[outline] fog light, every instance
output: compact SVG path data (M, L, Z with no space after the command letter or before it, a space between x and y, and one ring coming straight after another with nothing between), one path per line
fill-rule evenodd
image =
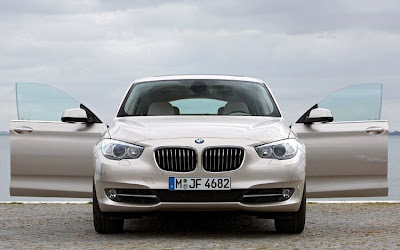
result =
M114 201L118 201L117 192L115 189L109 189L107 193L107 195L110 199Z
M285 199L289 199L291 196L291 190L289 189L283 189L282 194L283 198Z

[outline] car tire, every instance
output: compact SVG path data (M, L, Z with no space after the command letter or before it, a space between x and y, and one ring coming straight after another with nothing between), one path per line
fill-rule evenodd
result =
M98 202L96 192L94 186L93 189L93 216L95 231L102 234L110 234L123 233L124 219L112 219L108 218L107 213L101 212Z
M275 228L278 233L287 234L299 234L303 232L305 226L306 212L306 189L304 186L304 189L301 204L298 212L294 213L291 218L287 219L275 219Z

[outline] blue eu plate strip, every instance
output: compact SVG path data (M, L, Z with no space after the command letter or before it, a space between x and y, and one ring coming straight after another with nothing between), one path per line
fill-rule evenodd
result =
M169 190L171 191L175 190L175 177L169 177Z

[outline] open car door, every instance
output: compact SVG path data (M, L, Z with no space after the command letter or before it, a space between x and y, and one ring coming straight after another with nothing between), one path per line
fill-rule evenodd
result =
M70 96L56 88L47 85L31 83L16 83L16 93L18 116L18 120L11 121L10 128L11 181L10 186L10 194L14 196L67 197L88 198L92 197L93 162L93 147L107 128L89 109ZM62 117L65 110L75 108L84 120L74 122L70 120L62 123Z
M306 170L307 192L307 198L387 196L388 192L387 172L388 142L388 122L380 120L382 97L382 84L361 84L347 87L332 94L311 108L291 127L306 146L307 164ZM323 119L319 122L309 117L313 109L317 113L322 114L330 110L333 115L333 122Z

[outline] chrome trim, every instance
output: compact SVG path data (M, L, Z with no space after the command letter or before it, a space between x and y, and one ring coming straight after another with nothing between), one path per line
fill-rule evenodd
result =
M243 195L243 198L248 198L263 197L272 197L283 196L283 194L252 194L248 195Z
M186 160L184 160L183 163L183 169L186 170ZM186 159L186 152L187 151L183 150L183 158Z
M144 195L128 194L116 194L118 198L118 196L125 197L130 197L145 198L151 198L155 199L159 198L155 195Z
M28 127L17 127L19 128L14 128L13 131L19 133L28 132L26 133L30 133L34 130L32 128Z
M384 128L378 127L369 127L371 128L367 128L366 131L367 133L371 133L375 132L378 133L382 133L386 131Z
M178 159L179 170L181 171L182 169L181 154L181 149L178 149L178 157L179 161Z

